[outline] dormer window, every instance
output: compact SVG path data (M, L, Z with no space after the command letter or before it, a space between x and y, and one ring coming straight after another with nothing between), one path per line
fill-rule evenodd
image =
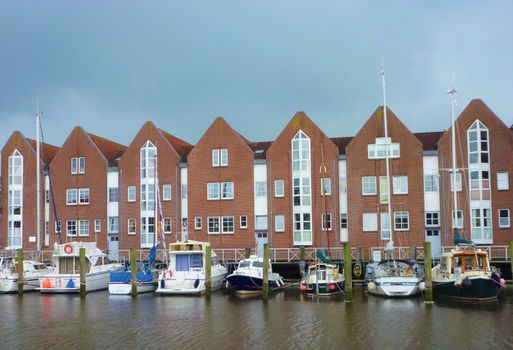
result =
M400 158L400 143L392 143L390 136L386 138L384 137L378 137L375 144L368 144L368 159L385 159L386 155L386 148L388 151L388 158Z

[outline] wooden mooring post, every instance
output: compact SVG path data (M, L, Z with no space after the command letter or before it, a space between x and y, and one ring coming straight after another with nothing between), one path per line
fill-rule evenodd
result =
M263 300L268 300L269 296L269 266L270 262L269 255L269 248L267 243L264 244L263 266L263 271L262 292L262 296Z
M251 248L245 248L244 256L247 260L250 257L251 253L252 249L251 251Z
M299 260L300 260L299 263L300 275L301 279L303 279L305 271L306 261L305 263L306 254L305 247L303 246L300 247Z
M509 242L509 256L510 260L512 281L513 281L513 240Z
M137 275L136 270L137 272L136 259L136 253L137 253L135 248L130 248L130 260L131 280L131 293L132 297L137 296Z
M212 249L210 245L206 245L205 248L205 296L209 297L211 294L211 263Z
M87 268L85 256L85 248L80 248L79 251L80 274L80 293L81 297L85 297L87 292L86 291L86 278Z
M353 294L352 273L352 268L351 247L351 243L344 243L344 266L345 288L345 302L352 302L353 298Z
M424 242L424 254L425 276L425 286L424 297L425 303L430 304L434 303L433 302L432 277L432 271L431 242Z
M20 296L23 295L24 285L25 281L24 280L24 260L23 249L18 249L17 252L17 258L18 262L17 263L18 283L18 293Z

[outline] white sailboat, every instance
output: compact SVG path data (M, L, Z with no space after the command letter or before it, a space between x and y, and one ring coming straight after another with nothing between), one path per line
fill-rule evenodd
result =
M406 297L415 295L420 292L421 280L421 269L415 262L394 260L393 255L394 245L393 238L392 207L392 201L390 181L389 147L391 141L388 135L386 93L385 75L384 66L382 63L381 72L382 79L383 99L384 135L386 174L386 180L388 192L388 210L387 214L388 218L390 236L386 245L385 258L381 261L368 264L366 269L365 280L369 293L389 297Z

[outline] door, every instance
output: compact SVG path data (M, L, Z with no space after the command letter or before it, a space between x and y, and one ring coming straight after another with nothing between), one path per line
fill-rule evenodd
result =
M426 233L425 240L426 242L430 242L431 244L432 257L435 258L439 258L441 255L441 247L440 230L439 228L436 228L432 229L426 229Z
M108 258L113 261L117 261L119 258L119 237L116 235L109 235L108 238Z
M255 238L257 249L257 253L258 257L262 257L263 259L264 244L268 243L267 231L258 231L256 232L255 233Z

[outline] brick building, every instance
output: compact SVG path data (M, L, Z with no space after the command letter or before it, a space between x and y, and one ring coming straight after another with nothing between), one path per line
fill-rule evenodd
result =
M36 154L37 146L34 140L25 138L20 131L15 130L2 149L1 180L2 193L1 200L1 206L3 210L1 218L1 226L0 247L12 249L20 248L37 249L37 179L37 161ZM40 147L41 160L40 164L41 184L40 188L41 200L40 206L41 212L40 230L41 234L41 248L48 244L48 235L44 235L45 224L45 215L49 211L44 201L45 186L48 182L47 176L43 175L45 169L57 153L60 148L41 142Z
M53 159L50 165L53 199L47 196L48 201L50 201L50 219L47 227L52 232L50 242L64 242L77 240L88 242L96 241L100 249L107 249L109 240L107 233L116 232L117 223L112 219L117 217L118 188L117 183L117 161L125 150L125 146L92 134L85 132L82 128L77 126L72 131ZM56 216L59 223L56 225Z

